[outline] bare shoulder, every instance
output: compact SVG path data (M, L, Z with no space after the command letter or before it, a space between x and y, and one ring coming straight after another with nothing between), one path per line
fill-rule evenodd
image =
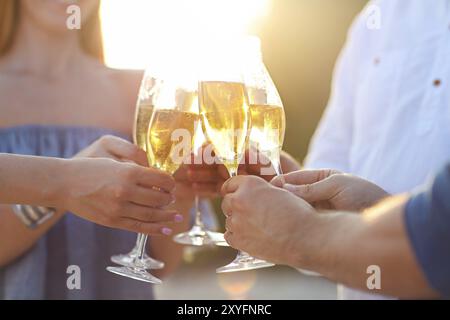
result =
M15 95L19 89L19 88L23 88L25 84L24 85L23 77L17 75L17 73L11 72L11 70L6 67L0 66L0 102L4 103L6 99L10 97Z
M144 73L144 71L140 70L130 70L118 69L108 68L108 72L118 83L119 84L130 90L136 91L139 87Z
M130 70L116 69L108 68L107 72L112 80L116 83L118 88L124 95L128 99L132 102L133 108L138 94L140 85L144 72L140 70Z
M144 72L143 70L137 70L117 69L109 67L102 63L94 59L88 57L86 60L90 73L91 77L96 78L98 76L106 80L115 87L118 89L118 93L133 96L133 100L136 97Z

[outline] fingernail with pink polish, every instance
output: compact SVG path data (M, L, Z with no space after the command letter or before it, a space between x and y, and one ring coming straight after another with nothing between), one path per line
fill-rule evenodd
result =
M172 229L165 227L163 228L162 229L162 234L166 235L168 236L172 234Z
M176 214L174 218L174 221L177 222L182 222L184 219L183 215L179 214Z

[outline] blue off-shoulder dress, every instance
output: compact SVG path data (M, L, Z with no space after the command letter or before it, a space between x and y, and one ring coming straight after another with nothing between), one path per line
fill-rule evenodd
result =
M128 252L134 246L136 239L136 234L129 232L103 227L82 219L68 212L62 219L27 252L5 267L0 268L0 298L7 299L153 299L153 289L150 284L121 277L105 271L105 267L111 264L110 255ZM69 158L102 136L108 134L122 136L109 130L85 127L29 126L20 126L9 128L0 129L0 153L10 153L30 155ZM81 271L81 289L68 290L67 281L70 274L66 272L71 265L79 266ZM0 210L0 224L2 218Z

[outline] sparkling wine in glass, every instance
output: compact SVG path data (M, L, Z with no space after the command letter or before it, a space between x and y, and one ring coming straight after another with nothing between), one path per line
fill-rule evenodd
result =
M238 168L245 151L247 134L249 126L249 114L245 85L241 82L213 81L201 81L199 91L201 96L200 111L202 119L202 124L209 141L213 144L214 151L219 159L227 169L231 177L236 176L238 172ZM246 253L239 251L235 260L227 265L217 269L217 273L241 271L255 269L273 265L257 259L253 258Z
M246 61L244 74L245 82L249 104L251 123L249 142L250 147L257 151L258 156L261 155L264 160L268 159L274 170L277 176L283 175L280 160L281 153L285 135L286 121L285 114L282 101L277 89L263 61L260 43L258 37L248 37L246 44ZM267 174L272 173L269 167ZM265 172L260 173L265 175Z
M227 42L220 43L209 53L213 56L207 61L211 62L204 69L199 82L199 90L200 112L203 130L217 157L226 168L232 178L237 175L239 165L245 153L250 123L250 114L247 94L243 74L243 62L240 49L240 42ZM273 265L254 258L244 252L239 251L235 260L229 264L217 269L217 273L249 270Z
M222 83L206 82L201 83L201 102L200 106L201 114L205 114L203 123L209 138L213 143L216 153L227 168L231 176L236 176L239 163L243 156L248 140L248 136L252 134L254 119L257 127L263 135L270 131L268 126L276 126L278 121L284 122L284 114L283 109L275 109L278 105L269 105L266 100L256 101L249 90L246 82L250 74L248 67L249 63L254 63L255 58L247 52L247 42L243 42L237 47L245 49L240 51L242 56L236 58L241 62L236 62L240 67L241 82L235 83L228 83L225 87ZM275 264L250 256L247 252L239 251L237 257L229 264L217 269L218 273L241 271L271 267ZM207 127L214 127L214 121L210 122L207 116L208 110L216 110L222 110L216 113L219 118L217 128L226 128L229 134L217 134L218 131ZM279 136L274 137L269 143L268 137L260 135L261 141L265 142L267 146L280 145ZM260 87L255 87L257 93L264 95ZM219 116L222 112L223 116Z
M141 85L135 111L135 118L133 130L133 142L140 148L146 152L146 135L153 111L153 106L152 97L154 93L154 87L156 80L150 72L146 72L141 83ZM143 240L144 234L138 234L135 246L129 253L111 256L111 262L124 266L132 266L135 259L139 257L139 247ZM165 263L152 258L145 253L144 254L142 259L139 264L144 266L148 269L162 269Z
M216 232L208 229L206 225L204 224L200 205L200 198L198 194L195 194L194 205L194 210L195 214L194 219L194 224L189 231L181 233L174 236L173 240L177 243L185 245L200 246L212 245L223 246L228 246L224 238L222 233ZM194 144L193 148L195 157L198 157L198 152L202 150L202 147L206 141L200 125L198 126L195 135ZM198 100L197 102L197 111L198 109Z
M155 87L155 94L152 99L153 103L153 110L146 137L146 148L149 164L158 169L173 175L191 153L195 130L198 123L198 109L197 104L192 103L198 98L196 91L185 88L175 81L157 80ZM139 252L139 257L136 258L132 266L114 267L109 267L108 270L117 274L134 279L155 283L155 277L147 271L145 266L141 262L145 252L145 243L147 239L147 235L143 235Z

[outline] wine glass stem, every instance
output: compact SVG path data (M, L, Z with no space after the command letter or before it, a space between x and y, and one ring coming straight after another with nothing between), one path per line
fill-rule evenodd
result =
M250 258L250 255L244 251L238 250L237 258L238 257L240 259ZM228 170L230 177L234 177L237 176L238 172L238 169L236 168L228 168Z
M238 170L237 168L227 168L228 172L230 176L230 177L234 177L237 176Z
M273 161L272 164L275 170L276 176L281 176L283 186L285 184L285 180L283 176L283 173L281 165L281 161L279 160L277 161Z
M135 249L137 250L139 247L139 245L141 241L141 239L144 235L142 233L138 233L137 235Z
M139 234L138 237L140 236L140 239L138 239L138 258L139 260L143 260L145 255L145 250L146 244L148 237L148 235L143 234Z
M199 197L196 193L194 202L195 218L195 226L203 226L203 223L200 209L199 204Z

